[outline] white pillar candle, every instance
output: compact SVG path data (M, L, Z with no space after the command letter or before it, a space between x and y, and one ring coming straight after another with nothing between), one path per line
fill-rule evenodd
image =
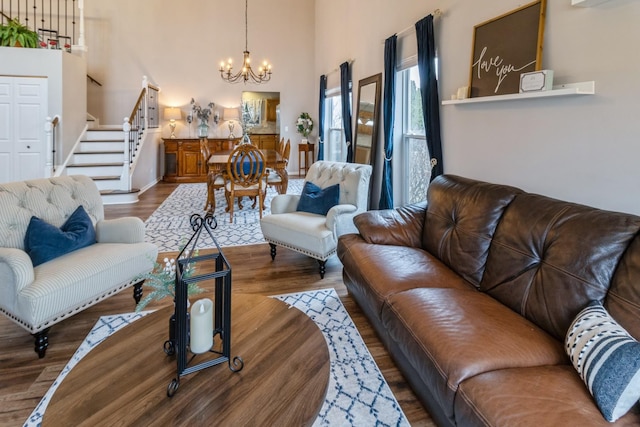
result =
M208 352L213 345L213 301L207 298L203 298L196 301L191 308L190 317L190 349L192 353L197 354Z

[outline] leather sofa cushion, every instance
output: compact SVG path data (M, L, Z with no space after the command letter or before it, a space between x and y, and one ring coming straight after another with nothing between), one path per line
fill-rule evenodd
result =
M390 295L382 311L382 321L391 339L402 351L408 360L420 374L422 382L430 384L440 406L448 417L454 419L454 399L460 383L479 374L499 369L562 364L568 363L562 344L532 323L489 296L473 289L420 288Z
M436 256L466 280L478 286L482 277L490 244L497 225L506 207L521 190L513 187L482 182L452 175L444 175L438 177L430 184L427 197L427 209L423 234L423 247Z
M617 269L615 274L605 302L605 307L612 317L616 319L635 339L640 340L640 303L640 235L634 239L634 240L623 257Z
M468 379L461 383L455 401L455 415L457 423L466 427L481 426L517 426L521 427L558 426L640 426L640 408L638 404L628 413L613 424L606 421L600 413L587 389L571 366L562 365L498 370L485 373Z
M487 261L485 273L479 288L505 304L559 339L563 339L570 324L580 310L593 300L604 301L615 270L624 252L640 229L640 217L619 213L609 212L533 194L521 194L516 197L507 209L496 231Z
M368 211L358 215L354 219L354 223L363 239L368 243L402 246L406 246L422 248L422 236L426 211L426 202L420 203L402 206L395 209L377 210Z
M366 299L366 305L373 307L376 316L379 317L385 301L391 294L414 288L427 287L444 287L460 289L474 289L471 285L429 253L421 249L403 246L381 245L366 243L359 235L349 234L341 237L338 249L338 254L343 264L348 266L349 285L350 292L355 292Z

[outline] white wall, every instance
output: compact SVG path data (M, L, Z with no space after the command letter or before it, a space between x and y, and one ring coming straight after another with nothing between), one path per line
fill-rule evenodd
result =
M242 62L242 53L245 48L244 2L216 0L185 0L178 3L167 0L111 0L85 2L88 54L88 73L102 83L103 87L91 87L92 98L89 104L89 112L99 118L102 124L121 124L124 117L129 115L141 88L141 79L144 74L161 88L159 99L161 110L165 106L176 106L182 109L184 118L191 108L189 102L192 97L203 106L213 101L222 114L222 108L240 106L242 90L277 92L281 93L281 133L283 137L298 140L294 124L301 111L316 109L317 85L314 69L314 3L310 1L276 0L249 2L248 46L254 64L266 59L273 64L273 74L270 82L260 85L223 83L218 70L220 62L231 57L237 68ZM226 137L229 132L226 123L211 127L210 135ZM183 120L177 124L176 133L177 137L189 137L188 124ZM167 138L170 133L168 122L161 120L161 135ZM293 164L288 169L297 171L297 155L292 153ZM195 136L197 122L193 122L191 135Z
M640 121L637 117L640 103L640 56L635 53L640 35L640 2L632 0L613 0L592 8L570 7L570 0L548 0L543 58L543 67L554 70L556 84L596 80L596 96L541 99L441 107L441 117L445 173L453 173L478 179L514 185L529 191L602 208L640 214ZM316 0L316 59L314 79L336 68L341 62L353 58L353 85L360 79L382 71L385 38L408 27L437 8L444 10L444 16L436 20L437 45L440 59L440 99L447 99L461 86L468 85L473 26L523 5L518 0L496 0L489 2L429 0L418 2L409 0ZM339 86L339 76L333 72L329 77L329 87ZM406 45L416 34L412 31L399 41Z
M62 119L59 125L59 133L62 147L56 147L56 165L60 165L69 154L81 131L85 125L86 99L85 83L86 77L86 63L82 58L59 50L33 49L6 47L0 47L0 75L46 77L48 81L48 116L53 117L59 115ZM65 77L63 82L63 68Z

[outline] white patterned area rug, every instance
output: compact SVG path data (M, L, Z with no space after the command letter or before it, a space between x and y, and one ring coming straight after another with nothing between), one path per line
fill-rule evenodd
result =
M190 223L190 216L195 213L205 216L204 208L207 196L207 190L205 182L194 184L181 184L173 192L156 210L146 221L146 241L156 244L160 252L178 251L193 233ZM239 209L236 200L232 224L229 213L225 211L227 205L223 189L215 190L216 206L214 216L217 222L217 228L212 231L220 247L236 246L260 243L264 243L259 220L259 212L257 208L251 208L252 202L248 197L243 197L243 208ZM287 194L301 194L303 179L289 179ZM268 187L263 215L269 214L271 201L277 193L272 187ZM204 233L199 244L199 248L209 248L214 246L210 238Z
M334 289L321 290L274 296L286 303L299 309L311 318L319 327L327 341L330 357L330 378L326 397L314 426L406 426L410 425L352 321ZM25 427L40 426L43 415L50 400L58 386L75 365L99 343L118 330L148 313L142 312L101 317L25 423Z

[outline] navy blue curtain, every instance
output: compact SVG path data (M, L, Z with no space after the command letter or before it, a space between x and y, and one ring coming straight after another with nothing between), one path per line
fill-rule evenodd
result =
M348 62L345 62L340 65L341 87L341 101L343 125L347 150L346 162L353 162L353 149L352 142L353 138L352 127L350 87L351 78L349 64Z
M443 173L443 165L439 110L439 102L435 63L435 40L433 22L433 15L429 15L415 23L418 50L417 55L420 79L420 84L426 139L432 165L431 180Z
M319 137L318 146L319 146L318 151L317 160L324 160L324 123L325 101L326 88L327 84L327 80L326 75L320 75L319 95L319 99L318 130Z
M395 100L396 62L396 53L397 37L395 34L385 40L384 63L384 94L383 99L384 151L384 158L380 200L379 203L379 209L389 209L393 207L392 166L393 144L394 132Z

